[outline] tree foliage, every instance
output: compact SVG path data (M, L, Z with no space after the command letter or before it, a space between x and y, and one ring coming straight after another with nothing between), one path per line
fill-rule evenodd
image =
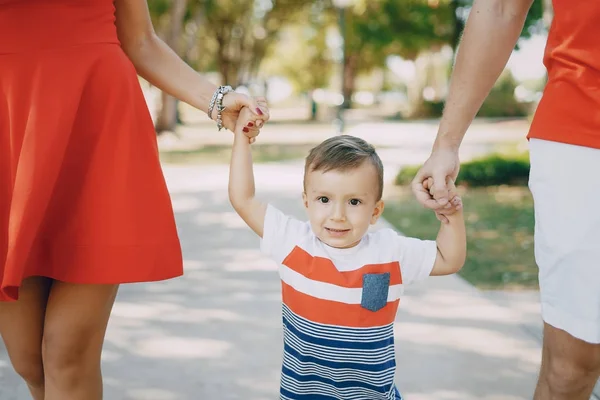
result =
M204 25L199 32L198 41L211 41L205 48L209 54L201 55L214 57L215 65L221 76L223 82L236 85L249 81L256 76L263 59L267 56L278 39L282 28L293 21L306 6L311 5L311 1L281 0L190 0L191 6L201 8L205 16Z
M327 38L335 21L335 16L327 6L327 1L314 1L311 5L301 10L299 17L295 22L282 29L279 41L265 64L265 73L286 76L292 83L297 92L308 92L317 88L322 88L328 86L336 63L335 56L331 53Z
M266 71L287 76L299 91L305 92L315 88L327 86L341 61L339 54L331 51L330 34L343 27L343 91L345 99L352 99L358 75L384 67L389 56L396 55L413 61L423 52L449 45L456 51L473 0L354 0L351 6L344 10L336 9L331 0L148 0L153 23L160 36L193 66L204 71L211 70L219 72L223 84L239 85L256 80L264 60L268 59ZM544 29L543 19L548 0L534 0L521 37L526 38ZM174 5L186 3L185 13Z
M547 0L534 0L526 18L523 30L521 34L521 38L529 38L534 34L539 33L545 29L543 21L544 12L546 7L545 2ZM454 10L455 25L453 38L451 42L452 47L456 50L463 29L471 7L473 3L473 0L450 0L451 6Z
M452 10L448 0L363 0L358 2L350 9L345 12L345 69L343 89L345 99L351 99L358 74L380 67L384 66L388 56L393 55L399 55L406 59L415 59L421 51L439 46L449 42L452 32Z

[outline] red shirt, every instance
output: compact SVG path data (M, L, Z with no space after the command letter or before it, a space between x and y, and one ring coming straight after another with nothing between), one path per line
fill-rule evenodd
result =
M528 137L596 148L600 148L600 0L553 0L554 10L554 19L551 26L544 56L544 63L548 71L548 81L541 101L536 112Z

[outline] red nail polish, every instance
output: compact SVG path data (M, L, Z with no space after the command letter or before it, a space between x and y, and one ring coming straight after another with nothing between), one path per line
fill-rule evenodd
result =
M250 127L254 126L255 125L251 122L249 122L247 126Z
M249 131L250 130L246 127L244 127L243 130L243 132L248 133Z
M260 108L256 108L256 110L259 115L263 115L263 113L261 109Z

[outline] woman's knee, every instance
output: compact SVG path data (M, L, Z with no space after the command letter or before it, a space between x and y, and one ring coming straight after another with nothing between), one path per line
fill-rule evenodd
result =
M19 301L0 303L0 332L14 370L19 375L27 382L30 387L41 388L44 384L44 373L41 346L43 333L44 317L50 283L47 278L33 277L24 280L19 293Z
M79 285L60 282L55 282L49 297L42 343L42 349L44 364L44 370L47 382L63 387L75 386L90 378L99 376L101 352L108 321L118 286L112 285Z
M94 344L93 335L76 335L64 333L50 332L45 335L42 343L43 363L44 371L47 379L55 380L59 380L67 384L70 382L76 382L80 376L88 374L96 368L99 364L99 358Z
M15 372L19 375L26 381L28 385L36 388L44 386L44 371L41 353L40 349L32 349L29 351L22 351L21 354L11 354L11 362Z

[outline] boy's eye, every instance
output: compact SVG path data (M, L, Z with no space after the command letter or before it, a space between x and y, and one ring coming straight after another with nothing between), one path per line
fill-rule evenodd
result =
M356 206L362 203L361 202L359 199L351 199L350 202L351 205Z
M322 196L317 199L317 200L322 203L325 204L329 202L329 199L327 197L323 196Z

